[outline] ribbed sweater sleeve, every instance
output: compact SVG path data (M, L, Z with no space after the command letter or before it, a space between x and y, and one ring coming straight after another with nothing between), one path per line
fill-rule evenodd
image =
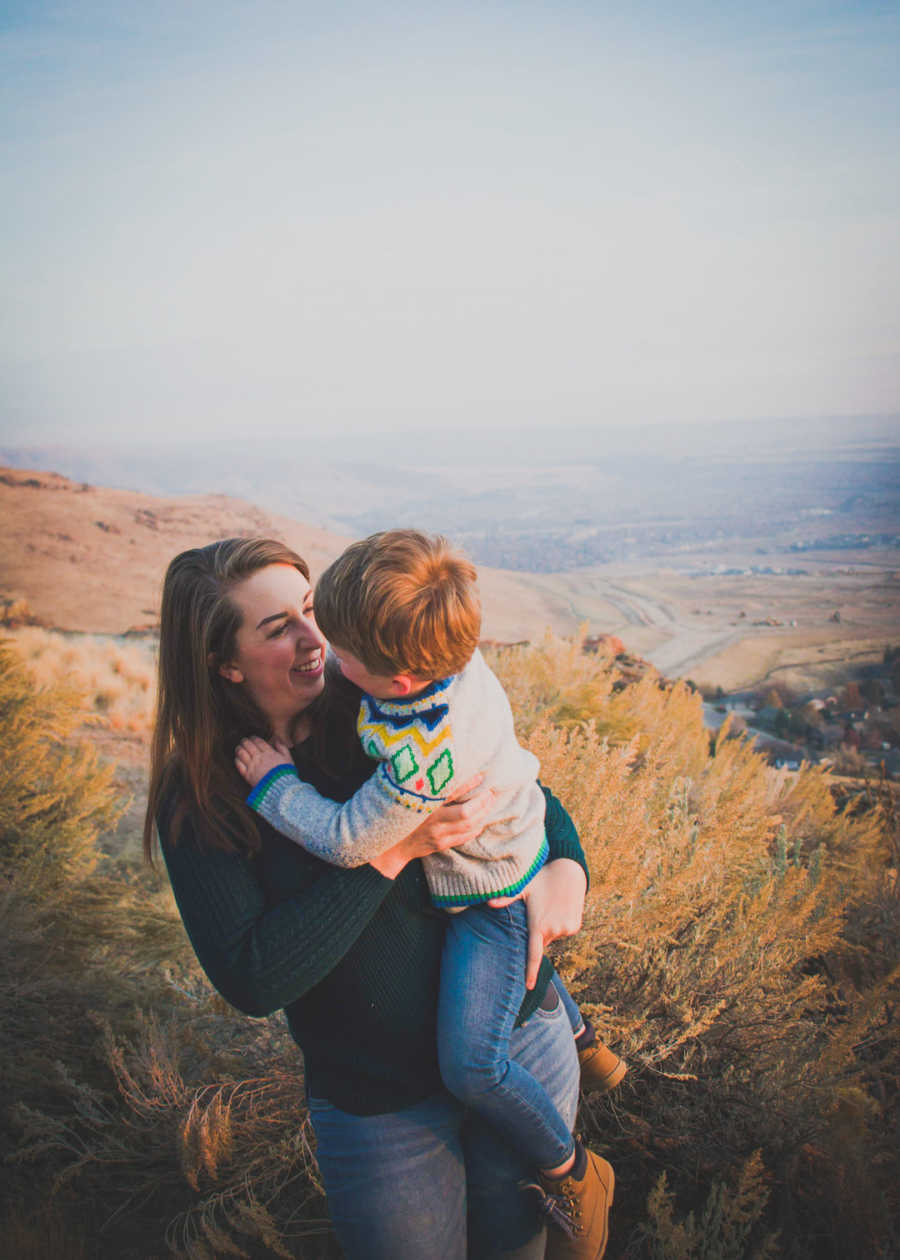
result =
M391 798L385 784L387 773L383 763L346 803L340 804L322 797L311 785L302 781L293 766L285 765L276 766L255 786L247 798L247 803L279 832L326 862L345 868L357 867L382 853L407 836L425 817L442 803L439 799L423 802L418 814Z
M574 861L583 868L589 888L590 875L585 854L580 842L576 828L568 812L547 786L541 785L546 801L545 825L549 851L549 862L563 857Z
M297 1000L325 977L352 946L394 885L370 865L350 871L323 865L315 878L296 894L274 905L268 904L251 858L207 847L198 848L189 820L184 820L177 845L170 842L165 815L159 821L161 847L180 914L199 961L213 985L227 1001L248 1015L265 1016Z

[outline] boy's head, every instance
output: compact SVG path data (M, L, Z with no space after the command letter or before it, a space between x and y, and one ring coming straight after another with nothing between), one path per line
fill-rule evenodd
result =
M345 664L345 673L370 693L385 699L414 693L428 682L458 673L473 655L479 641L481 616L474 566L442 538L407 529L378 533L351 545L320 577L315 590L315 619L340 659L342 652L353 659Z

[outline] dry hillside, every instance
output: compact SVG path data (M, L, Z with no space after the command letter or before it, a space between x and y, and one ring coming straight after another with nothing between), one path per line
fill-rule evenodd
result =
M77 483L57 474L4 468L0 470L0 597L24 600L37 623L66 630L113 634L156 624L160 587L167 562L179 551L219 538L238 535L264 535L282 538L307 558L314 576L344 548L349 538L269 513L250 503L222 495L159 497ZM527 577L481 567L480 580L485 611L484 637L506 642L538 637L548 625L561 634L575 630L575 619L533 586Z

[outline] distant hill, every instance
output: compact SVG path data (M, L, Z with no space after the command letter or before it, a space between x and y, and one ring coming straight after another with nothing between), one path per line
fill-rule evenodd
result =
M612 427L608 426L459 430L443 441L427 442L412 434L308 432L292 440L267 440L264 430L239 444L203 442L186 434L180 442L149 441L129 431L128 442L85 440L76 445L0 446L0 463L16 468L52 468L77 481L157 495L223 494L264 504L267 511L344 535L363 536L379 529L408 524L446 534L463 544L477 564L534 574L559 574L607 564L682 564L685 558L715 550L718 562L748 554L784 556L823 550L865 550L900 546L900 419L900 415L725 424Z
M240 535L271 536L284 540L307 559L314 578L344 547L351 538L264 511L248 501L219 494L162 497L80 483L56 474L0 467L0 597L24 600L37 623L64 630L117 634L156 626L162 579L169 560L181 550L221 538ZM533 587L525 576L480 567L479 574L485 614L484 637L506 642L538 637L548 626L563 634L575 629L574 617Z

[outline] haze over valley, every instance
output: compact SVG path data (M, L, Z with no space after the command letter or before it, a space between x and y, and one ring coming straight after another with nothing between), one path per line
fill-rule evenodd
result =
M668 675L732 691L787 672L826 684L847 661L869 659L900 637L900 417L736 425L465 432L436 447L416 446L413 434L358 435L335 452L324 435L300 444L159 447L155 452L104 446L1 447L4 545L0 565L0 595L26 598L44 624L112 633L154 623L161 572L174 551L231 533L277 533L294 543L318 572L352 537L398 524L443 532L465 548L481 568L486 637L505 642L537 639L548 628L560 633L613 634Z
M132 434L128 444L0 446L0 462L17 467L51 469L75 480L153 494L221 493L245 499L269 511L353 537L402 524L442 532L466 547L476 562L529 572L554 572L603 563L713 555L717 564L728 554L766 556L757 567L786 563L772 557L900 544L900 417L698 425L458 431L440 438L411 431L351 434L334 443L327 434L269 442L144 443Z

